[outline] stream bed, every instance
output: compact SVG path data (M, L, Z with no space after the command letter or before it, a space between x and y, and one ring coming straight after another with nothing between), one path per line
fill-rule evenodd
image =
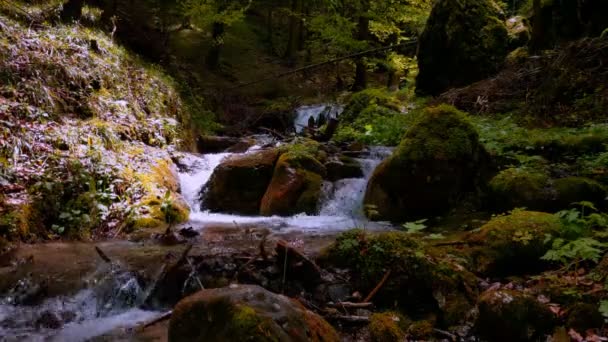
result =
M0 268L0 289L4 296L0 301L0 341L68 341L115 340L104 336L120 331L124 332L156 317L168 308L143 309L142 305L150 290L138 273L154 274L160 271L163 256L178 253L183 247L160 247L151 242L110 241L101 243L55 243L21 246L16 263ZM314 250L328 244L333 233L356 227L371 229L385 229L388 225L367 221L363 214L362 202L367 182L375 167L392 152L388 148L376 147L357 160L361 163L364 177L325 182L317 216L301 214L288 217L249 217L208 212L200 201L200 192L222 160L236 154L230 153L200 155L181 153L179 180L182 193L191 208L190 220L184 225L201 233L195 248L199 253L214 253L231 250L235 251L258 248L256 243L252 244L242 231L261 230L281 238L307 242ZM95 253L94 246L99 246L113 258L112 264L104 263ZM312 107L299 114L303 118L313 112L317 115L324 109L320 107ZM252 146L245 154L260 149ZM46 287L44 291L35 291L40 286Z

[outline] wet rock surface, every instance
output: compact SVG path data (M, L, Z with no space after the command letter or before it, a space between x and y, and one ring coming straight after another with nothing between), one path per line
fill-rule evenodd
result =
M269 292L258 286L234 285L227 288L204 290L185 298L176 305L169 327L169 341L226 341L230 340L269 341L323 341L328 342L339 341L339 337L334 328L317 315L305 309L294 301L286 297Z

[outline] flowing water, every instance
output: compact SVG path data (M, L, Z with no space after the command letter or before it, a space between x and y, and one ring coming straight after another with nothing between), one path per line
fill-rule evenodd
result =
M304 128L308 126L308 122L311 116L314 118L317 123L319 117L322 113L326 115L326 119L331 118L335 118L342 112L343 108L340 106L333 104L320 104L318 105L304 106L297 109L295 118L294 122L295 130L297 133L301 132Z
M207 225L220 224L249 224L264 225L264 227L283 231L288 230L300 230L312 233L329 233L356 227L377 228L385 225L378 223L373 223L364 218L362 204L366 186L368 179L379 162L390 154L390 149L378 147L372 149L367 157L358 159L363 168L364 178L345 179L332 183L328 182L324 183L324 189L318 215L312 215L300 214L289 217L281 217L241 216L211 212L204 209L204 204L200 202L200 192L208 181L213 171L225 158L236 155L229 153L198 155L186 154L181 162L184 166L184 170L180 175L180 180L182 192L191 207L190 224L202 228Z
M137 276L113 265L100 264L99 269L85 279L88 286L74 295L50 298L39 304L30 306L19 303L18 295L11 293L0 299L0 341L85 341L114 332L118 329L128 329L157 317L160 312L141 310L141 305L146 297L147 291L140 283ZM228 153L197 155L184 153L180 162L181 170L179 175L182 194L191 207L189 226L199 229L218 224L238 225L243 224L252 224L282 232L292 230L318 234L329 233L356 227L371 229L386 227L381 223L372 223L364 218L362 204L367 182L375 167L391 153L389 148L371 148L367 155L358 159L362 166L364 176L360 178L345 179L332 183L326 181L317 215L300 214L289 217L250 217L208 212L200 200L200 194L216 167L226 158L238 154ZM297 112L296 128L306 126L310 116L317 118L323 113L335 116L341 111L340 107L329 105L301 107ZM265 137L259 137L262 146L269 143ZM255 146L244 153L251 153L261 147Z
M85 341L108 333L120 328L126 329L148 321L159 315L158 312L141 310L137 307L145 300L146 292L135 275L113 265L102 264L97 271L86 279L90 286L72 296L51 298L37 305L13 305L18 299L18 295L9 295L0 302L0 341L31 341L74 342Z

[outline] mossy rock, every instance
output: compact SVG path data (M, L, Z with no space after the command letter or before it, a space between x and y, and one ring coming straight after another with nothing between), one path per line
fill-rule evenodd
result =
M334 243L321 254L318 261L323 265L350 269L355 280L355 287L365 292L371 291L386 274L391 271L386 282L374 298L374 303L382 308L398 308L412 318L423 318L425 314L436 314L442 325L449 326L460 324L474 304L468 299L476 297L476 277L466 270L448 255L432 250L408 234L401 232L391 232L372 234L359 230L352 230L339 235Z
M516 16L509 18L506 22L506 26L508 31L509 41L509 46L511 50L522 47L526 46L530 40L531 36L531 29L529 25L528 20L523 16Z
M473 232L468 236L467 241L472 245L471 256L477 272L484 275L509 275L522 274L540 270L546 265L539 259L552 247L546 240L547 235L557 235L561 228L561 223L558 217L552 214L531 211L515 210L511 214L499 216L494 218L478 230Z
M508 32L504 23L500 18L500 10L492 0L444 0L436 2L431 12L424 31L419 40L419 47L418 58L420 71L416 80L418 92L433 95L437 95L449 88L467 85L484 78L497 71L503 62L508 52L509 38Z
M433 328L434 328L432 323L426 320L423 320L412 323L408 329L408 338L412 340L420 340L425 341L430 339L434 333Z
M327 171L327 176L326 178L330 181L334 182L341 179L352 178L363 178L364 175L361 164L355 159L350 157L342 156L338 159L329 161L324 165Z
M515 208L523 207L534 210L541 210L546 209L552 196L551 191L550 177L542 171L530 170L523 168L510 168L500 172L489 182L490 200L495 209L502 210L509 210Z
M583 303L579 302L571 306L568 310L567 322L566 323L567 328L570 328L580 332L586 331L590 329L600 329L604 324L604 318L600 312L597 304Z
M159 195L150 195L142 200L136 215L129 218L126 224L130 229L135 230L150 228L159 228L169 223L176 224L185 222L189 219L190 209L188 204L184 198L178 193L169 193L169 197L165 198Z
M261 201L273 176L275 165L279 155L279 151L275 149L269 149L241 156L230 158L222 162L214 171L202 194L204 208L216 212L222 212L246 215L259 215Z
M553 315L549 308L538 302L533 296L525 294L521 292L508 290L489 290L481 295L478 303L479 313L478 318L475 324L475 329L478 335L488 341L506 342L519 341L535 341L544 340L545 335L551 333L556 323Z
M475 190L479 183L486 159L487 153L479 141L477 132L463 113L450 106L442 105L425 109L424 114L419 121L408 130L399 146L388 159L382 162L375 170L367 186L364 203L375 208L378 214L373 219L396 221L435 217L446 212L461 194Z
M606 193L606 187L598 182L588 178L582 177L569 177L555 180L553 186L556 192L555 209L563 209L568 207L577 202L586 201L594 203L597 208L605 208L607 191Z
M314 214L317 210L317 206L322 187L323 176L315 171L324 172L325 168L322 164L311 156L303 154L295 154L290 152L282 155L277 163L272 179L261 201L260 210L260 214L265 216L280 215L286 216L304 212L308 214Z
M391 111L398 112L400 111L400 104L397 99L389 95L386 91L378 89L367 89L353 94L340 115L341 124L352 124L365 110L369 111L380 112L384 109L390 109ZM373 116L373 113L367 113L368 116Z
M376 313L371 315L368 328L370 333L371 342L388 342L401 341L406 337L403 328L408 326L408 320L400 314L395 312L384 312L380 313Z
M181 341L219 342L228 341L242 341L265 342L289 341L300 342L310 341L317 342L336 342L340 340L339 335L324 319L305 309L300 305L286 297L274 294L258 286L246 285L240 285L226 288L203 290L180 301L174 309L169 326L168 341L172 342Z

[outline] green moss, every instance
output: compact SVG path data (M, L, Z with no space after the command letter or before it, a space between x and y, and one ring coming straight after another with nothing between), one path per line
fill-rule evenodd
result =
M415 340L428 340L433 334L433 325L430 321L422 320L424 321L419 321L412 323L408 329L408 337Z
M426 108L417 122L409 128L398 148L394 151L390 158L382 162L375 170L368 185L364 203L376 207L379 214L375 219L397 222L401 221L440 216L446 212L458 197L464 193L473 191L480 180L481 171L486 161L486 153L478 140L478 134L467 118L465 114L448 105L441 105L436 107Z
M321 263L350 269L356 282L356 287L364 291L371 291L390 270L390 276L379 293L375 296L375 303L381 307L398 307L414 317L424 313L440 313L440 319L447 325L457 324L472 306L462 291L463 287L473 289L476 278L459 266L446 253L437 253L416 240L411 235L401 232L391 232L376 234L371 234L361 230L352 230L340 234L332 245L323 252L319 260ZM456 301L459 305L452 305ZM442 298L441 302L436 298Z
M474 246L470 252L476 266L476 270L482 274L498 274L502 275L519 274L537 270L543 266L540 259L550 248L550 243L546 241L547 235L557 235L561 228L561 222L557 216L547 213L517 210L508 215L502 215L494 218L477 231L470 234L468 241Z
M505 210L512 209L516 207L525 207L531 209L543 209L547 204L548 198L547 189L549 186L549 179L548 175L539 171L530 170L523 168L510 168L502 171L490 181L489 186L492 195L492 199L494 206L501 210Z
M340 116L341 123L348 124L354 123L356 119L363 115L370 117L375 115L374 112L378 111L389 110L393 112L400 112L401 105L398 99L384 89L367 89L360 92L354 93L349 100Z
M244 305L237 305L232 313L231 324L227 327L228 335L233 337L236 340L248 339L255 336L255 342L277 342L279 341L278 337L272 335L272 330L270 326L272 324L272 320L258 314L255 309Z
M420 119L406 134L395 154L397 158L410 161L427 160L451 160L464 158L469 159L473 159L477 149L478 133L469 121L465 113L458 110L452 106L446 105L438 105L440 106L427 108L424 114Z
M291 215L304 212L310 214L316 213L322 187L323 176L326 174L325 167L318 161L308 154L301 154L290 151L281 155L278 161L273 174L272 179L261 202L260 213L267 216L274 215Z
M403 328L407 323L405 317L395 312L383 312L371 315L370 322L368 327L370 332L371 342L389 342L400 341L404 339L405 335Z
M466 85L483 78L496 71L503 61L507 53L507 47L509 42L507 29L500 19L500 10L492 0L449 0L439 2L434 6L420 40L418 58L420 71L416 81L418 92L434 95L438 94L451 87Z
M503 342L512 341L535 341L544 339L545 335L551 333L555 323L554 315L551 312L545 305L538 302L534 296L529 295L516 291L504 290L490 291L483 293L479 300L479 315L475 327L480 336L486 340Z
M604 207L606 196L606 188L601 184L591 179L582 177L568 177L556 180L555 179L554 186L556 192L557 206L561 208L566 208L576 202L587 201L594 203L598 207Z

